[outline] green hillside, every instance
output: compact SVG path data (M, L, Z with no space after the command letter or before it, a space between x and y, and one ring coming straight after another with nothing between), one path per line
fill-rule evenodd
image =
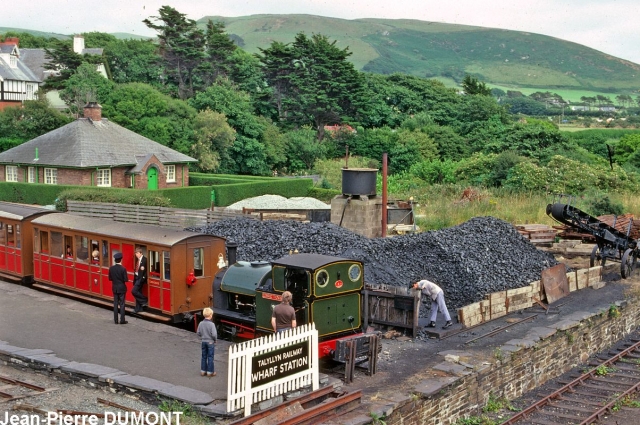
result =
M425 77L451 79L458 82L468 73L491 85L547 89L577 89L610 93L629 92L640 88L640 65L620 59L578 44L543 35L506 30L412 20L365 19L348 20L307 15L252 15L241 17L206 16L197 22L203 26L209 19L224 22L228 33L247 51L255 53L269 45L272 41L291 42L297 33L303 31L308 34L322 33L353 52L351 59L356 67L365 71L385 74L399 72Z

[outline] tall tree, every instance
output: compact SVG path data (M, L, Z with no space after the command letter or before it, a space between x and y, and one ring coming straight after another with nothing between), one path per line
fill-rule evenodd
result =
M129 39L127 40L118 40L105 46L105 54L112 76L114 82L121 83L139 82L158 86L161 82L162 68L159 62L160 57L156 54L157 46L150 40L143 40Z
M194 72L202 63L204 59L204 52L205 36L202 30L198 29L195 20L187 19L185 14L180 13L175 9L169 6L162 6L159 10L159 16L151 17L156 23L148 19L142 20L148 27L157 31L160 47L160 54L163 60L167 77L177 84L179 98L184 100L193 96L194 92Z
M328 124L338 124L348 121L357 121L364 105L364 78L347 59L351 54L347 48L341 49L336 46L336 41L330 41L325 35L315 34L310 38L299 32L290 46L275 42L267 49L262 49L260 59L265 67L265 74L267 81L272 88L271 101L278 109L279 119L296 126L312 123L317 133L317 139L321 141L324 136L324 126Z
M233 145L237 133L228 125L226 117L222 114L207 109L198 113L194 121L194 133L196 141L192 146L191 151L194 157L198 159L198 166L201 171L216 171L220 165L221 154Z
M469 95L476 95L491 96L491 88L487 87L485 83L480 81L476 78L466 74L462 82L462 86L465 93Z
M231 57L237 48L229 36L225 32L225 26L223 22L215 22L209 20L206 27L205 38L206 80L209 84L214 81L219 77L229 77L232 71L232 64Z
M92 101L101 102L105 100L113 88L113 83L105 78L97 71L94 64L84 63L78 67L76 71L65 83L65 88L60 93L60 97L69 107L72 113L78 114L86 103Z

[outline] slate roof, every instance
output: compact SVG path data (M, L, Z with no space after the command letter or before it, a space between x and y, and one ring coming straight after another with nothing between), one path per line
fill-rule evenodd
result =
M37 164L43 166L83 168L99 167L136 166L150 154L155 155L162 164L197 163L196 159L173 150L123 127L104 118L100 121L93 121L88 118L80 118L62 127L40 136L4 152L0 153L0 164ZM39 152L36 160L36 148Z
M8 80L22 81L33 82L41 82L41 80L30 70L28 66L19 59L17 61L17 67L13 68L7 63L4 60L0 59L0 75L1 79ZM1 48L6 47L4 46L0 46Z
M45 77L45 72L46 70L44 65L50 61L45 57L45 50L37 48L20 48L20 59L34 74L40 81L43 81Z

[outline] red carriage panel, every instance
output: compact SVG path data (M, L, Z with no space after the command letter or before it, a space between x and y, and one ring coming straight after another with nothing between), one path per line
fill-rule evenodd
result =
M89 274L89 268L88 264L76 263L75 268L75 287L78 289L89 292L91 289Z

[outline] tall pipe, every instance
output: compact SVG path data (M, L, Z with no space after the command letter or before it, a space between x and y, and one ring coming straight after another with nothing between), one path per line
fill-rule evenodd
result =
M227 255L228 265L229 267L236 263L237 259L237 252L238 244L234 242L230 241L227 241L226 245L227 249Z
M382 163L383 167L382 180L382 207L381 234L382 238L387 236L387 153L383 153Z

